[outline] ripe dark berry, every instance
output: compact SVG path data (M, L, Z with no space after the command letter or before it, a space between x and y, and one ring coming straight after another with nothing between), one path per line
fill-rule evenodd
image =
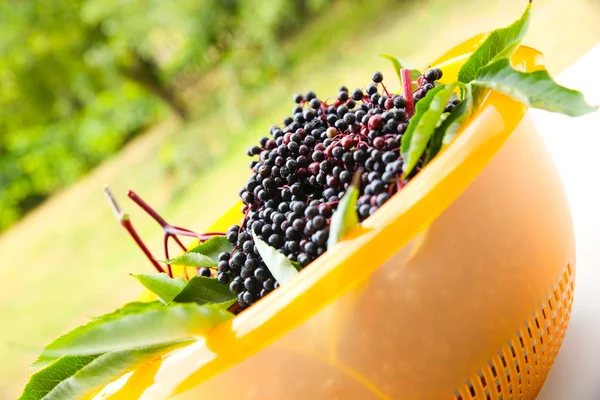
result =
M437 73L434 69L430 69L426 71L425 72L423 75L427 81L432 82L436 81L438 78Z
M359 215L362 219L365 219L369 217L370 215L370 211L369 213L370 207L370 205L365 204L360 206L358 211Z
M383 80L383 76L381 72L375 72L374 74L373 72L372 78L373 82L378 83L382 82Z
M307 266L309 264L310 260L307 254L303 253L301 253L298 257L298 263L303 267Z
M454 110L455 106L453 103L448 103L450 104L447 104L444 110L444 112L452 112Z
M218 274L217 278L220 283L224 285L228 284L230 280L230 278L228 274L222 272Z
M276 234L272 234L268 239L268 244L276 248L280 241L280 236Z
M374 84L370 84L366 89L366 93L370 96L377 93L377 88Z
M382 161L387 164L395 161L397 157L392 151L388 151L384 153L382 157Z
M237 232L233 231L234 232L230 232L227 234L227 238L231 243L235 243L237 242L237 238L238 236Z
M311 91L307 91L304 97L305 97L306 100L309 101L317 97L315 93L316 92Z
M397 109L403 108L406 106L406 102L404 97L402 95L398 95L393 98L394 107L399 108Z
M245 287L247 291L252 292L258 291L259 287L259 285L257 281L254 277L249 277L244 280L244 287Z
M257 301L255 294L254 296L254 294L247 291L243 293L243 300L246 304L250 305Z
M231 293L235 294L239 294L241 291L243 287L243 286L242 282L236 279L234 279L229 285L229 289Z
M413 93L413 97L415 100L419 100L422 99L425 95L425 91L422 89L418 89Z
M348 124L343 120L337 120L335 124L335 128L341 132L344 132L347 128L348 130Z
M209 268L203 267L198 270L198 275L201 276L205 277L209 277L211 276L211 272Z
M294 94L293 99L294 102L299 104L300 103L301 103L304 98L303 97L301 94Z
M258 265L258 261L257 260L253 258L248 258L244 264L244 268L248 271L252 271L256 269Z
M319 214L319 210L314 206L311 206L307 207L304 214L308 219L312 219Z
M316 229L320 229L324 227L326 223L326 221L324 217L320 215L315 217L314 217L311 222Z
M229 267L229 262L224 260L218 263L218 272L229 272L230 268Z
M381 193L377 196L376 203L378 206L382 206L389 198L389 195L386 193Z
M442 78L442 71L438 68L432 68L434 69L427 70L424 75L428 82L433 82Z
M334 149L333 147L332 153L333 157L337 158L341 158L342 154L344 153L344 149L341 147L335 147Z
M354 113L346 113L343 118L344 122L345 122L349 125L354 124L356 121L356 117Z
M274 289L274 285L275 283L274 279L270 278L268 278L268 279L264 281L263 286L264 289L268 291L270 291Z
M355 101L359 101L363 99L363 93L362 89L358 88L355 88L352 93L352 97Z
M254 276L257 280L261 282L265 281L268 277L268 274L265 268L259 268L254 271Z

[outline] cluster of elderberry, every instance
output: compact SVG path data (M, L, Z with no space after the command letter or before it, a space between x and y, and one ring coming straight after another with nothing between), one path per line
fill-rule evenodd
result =
M374 72L370 86L349 91L346 86L341 87L335 99L320 100L313 91L294 95L295 106L291 116L285 118L282 125L270 127L270 137L261 138L258 145L248 149L248 156L259 158L250 163L252 174L246 184L238 193L244 204L242 211L245 215L241 226L232 226L226 236L235 247L233 253L220 253L217 278L220 282L229 286L230 291L238 296L240 307L246 308L279 286L258 254L251 232L303 267L325 252L329 233L330 219L339 201L351 183L355 172L360 171L360 194L357 209L360 220L369 217L412 177L401 178L403 162L399 152L401 140L411 117L406 112L407 101L403 95L389 93L384 85L382 73ZM412 102L419 102L442 76L440 69L430 69L418 81L420 86L412 95ZM450 112L457 102L449 102L446 111Z

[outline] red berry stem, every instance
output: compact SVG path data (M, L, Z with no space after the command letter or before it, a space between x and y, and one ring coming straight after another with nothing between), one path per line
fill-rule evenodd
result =
M148 204L135 193L131 190L128 191L128 196L147 213L164 228L168 223Z
M199 234L193 231L183 228L171 225L163 218L147 203L138 195L129 189L128 195L131 199L156 221L157 221L162 228L166 236L172 236L183 250L187 250L185 246L180 242L176 235L198 238L201 241L205 241L214 236L223 236L226 234L222 232L210 232L202 234Z
M165 260L169 260L170 259L169 255L168 246L168 237L166 234L164 237L163 243L165 256ZM172 279L173 275L171 264L167 262L167 268L168 274ZM175 236L176 241L181 245L177 239ZM184 271L185 269L187 274L187 268L184 267ZM185 252L185 247L184 250Z
M163 229L163 245L166 259L169 260L168 241L171 237L176 242L183 251L187 251L187 249L177 236L193 237L198 239L203 242L214 236L225 235L224 233L218 232L211 232L204 234L199 234L190 230L171 225L163 218L147 203L138 195L129 189L128 196L130 198L157 222ZM171 265L167 263L168 275L173 278ZM185 271L187 277L187 268Z
M186 247L177 236L193 237L198 239L203 242L215 236L224 236L225 234L221 232L209 232L202 235L187 229L171 225L163 218L147 203L139 196L134 192L130 190L127 195L163 228L164 238L163 242L165 257L168 261L169 257L168 242L169 238L173 238L183 251L187 251ZM164 269L155 259L143 241L137 233L131 223L128 215L124 213L118 204L114 195L108 186L104 186L104 191L120 223L124 227L159 273L165 273ZM170 277L173 277L171 265L167 263L167 272ZM189 279L187 268L184 268L185 276Z
M387 89L385 85L384 86L383 82L381 82L381 85L384 91L387 96L390 96L390 94Z
M401 76L403 92L404 98L405 96L406 105L405 109L408 120L414 115L414 102L412 92L412 85L411 74L409 69L403 68L401 71Z
M143 241L137 233L130 220L128 214L124 213L118 204L114 195L108 186L104 186L104 192L116 216L120 223L126 230L134 240L138 246L146 256L159 273L164 273L165 271L161 266L155 259Z

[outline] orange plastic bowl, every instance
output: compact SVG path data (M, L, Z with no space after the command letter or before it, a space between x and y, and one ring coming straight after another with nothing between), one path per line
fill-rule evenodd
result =
M348 237L301 272L298 277L200 340L139 368L104 388L96 398L154 399L170 397L185 392L192 398L219 399L505 399L512 398L533 399L537 395L558 352L571 312L575 267L574 237L568 204L556 169L523 104L492 91L458 137L410 183ZM444 65L445 80L453 80L461 64L481 36L453 49L434 64ZM526 71L541 68L541 54L523 46L513 55L513 63ZM239 206L220 221L222 227L239 220Z

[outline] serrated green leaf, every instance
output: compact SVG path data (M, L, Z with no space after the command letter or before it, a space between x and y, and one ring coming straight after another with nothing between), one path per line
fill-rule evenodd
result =
M393 66L399 82L401 84L402 80L401 78L401 74L400 70L403 68L409 68L411 75L411 79L414 81L418 79L422 74L420 71L411 68L405 63L399 60L395 57L391 55L387 54L381 54L380 56L390 61Z
M22 400L36 400L44 398L49 392L65 379L73 375L84 367L92 362L97 356L93 355L91 356L69 356L58 359L46 364L44 368L40 370L31 376L19 399Z
M219 254L223 252L231 252L233 248L232 244L229 241L225 236L215 236L199 244L187 252L190 253L197 253L202 254L212 259L217 263Z
M132 274L133 277L137 279L140 283L153 293L156 294L160 301L165 304L169 303L178 294L179 294L186 285L184 278L172 278L164 273L156 273L154 274Z
M107 320L110 318L119 317L129 314L142 312L147 311L153 309L160 309L164 307L162 303L158 301L151 302L131 302L127 303L120 308L113 311L113 312L91 318L94 320L100 319Z
M489 36L466 61L459 71L458 78L459 82L467 83L476 78L480 69L493 61L503 58L508 58L518 47L526 33L528 28L531 14L531 4L529 4L520 19L516 21L508 27L495 30Z
M215 307L202 306L195 304L173 304L158 309L152 308L134 313L93 320L87 324L79 327L59 338L46 347L42 355L49 357L59 357L67 355L91 355L142 347L165 345L200 337L234 315L225 310Z
M157 358L187 343L183 342L172 345L111 352L98 356L63 356L42 370L32 375L21 396L21 400L61 400L82 398L93 390L110 382L122 375L132 370L138 365Z
M230 242L223 236L215 236L196 246L180 256L160 262L177 265L181 265L193 267L205 267L216 266L218 263L218 255L222 252L231 252L233 248Z
M253 235L256 247L265 264L273 276L281 286L293 278L298 274L298 270L296 268L288 258L276 249L270 246L255 235Z
M411 173L424 153L431 138L435 130L442 122L441 117L448 101L453 92L455 85L440 85L429 91L426 96L417 103L415 113L410 121L406 132L402 138L401 147L401 152L403 159L403 171L405 176Z
M237 295L235 301L233 299L221 303L217 303L207 304L203 305L203 307L221 309L226 309L237 301ZM232 313L232 317L234 316Z
M201 305L204 304L223 303L235 298L237 297L229 291L228 287L218 282L218 279L199 276L191 278L182 290L172 300L173 302L182 303L189 303L193 302Z
M146 312L152 310L156 310L164 308L164 305L158 301L152 302L133 302L127 303L122 307L112 312L96 317L92 317L92 322L100 320L105 321L110 321L131 314L137 314ZM38 370L45 367L50 363L56 360L57 356L51 356L46 354L42 354L30 365L30 370Z
M360 178L360 173L356 173L352 183L341 198L337 208L332 216L331 221L327 246L328 250L341 240L352 230L358 226L359 220L356 208L360 190L359 182Z
M474 108L473 105L473 99L470 85L461 84L461 101L447 117L436 128L431 139L427 153L425 164L429 163L437 154L440 150L452 140L460 128L462 122L472 114Z
M226 310L238 301L237 296L235 298L224 302L210 304L210 306L226 309Z
M177 257L170 259L162 261L161 262L169 264L180 265L192 267L209 267L217 265L219 261L216 261L210 257L200 253L187 252Z
M593 107L586 102L584 97L580 92L558 85L550 76L546 70L542 70L531 72L521 72L514 69L508 59L500 59L481 69L476 79L471 84L494 90L505 94L531 107L564 114L571 116L580 116L595 111L598 107Z

